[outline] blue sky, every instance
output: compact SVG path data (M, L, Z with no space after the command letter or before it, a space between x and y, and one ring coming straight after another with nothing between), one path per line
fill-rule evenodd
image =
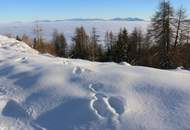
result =
M29 21L46 19L51 20L61 19L78 18L99 18L128 17L138 17L146 19L149 19L157 8L160 0L1 0L0 7L0 22L23 21ZM176 8L181 6L182 4L187 10L188 14L190 14L190 0L171 0L171 2Z

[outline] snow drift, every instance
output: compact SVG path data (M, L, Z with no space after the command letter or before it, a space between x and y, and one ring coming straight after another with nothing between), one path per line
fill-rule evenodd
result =
M144 67L136 66L132 66L127 63L118 64L112 63L98 63L75 59L71 59L57 58L47 54L42 55L29 47L24 43L0 35L0 129L3 130L190 130L190 72L185 70L167 71Z

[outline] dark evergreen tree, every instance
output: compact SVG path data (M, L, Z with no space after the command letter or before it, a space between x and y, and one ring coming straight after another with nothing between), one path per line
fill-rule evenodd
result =
M89 49L90 53L89 51L90 55L89 59L92 61L96 61L99 59L100 53L99 55L100 51L99 53L100 50L99 49L101 48L98 43L99 41L99 34L98 36L95 28L93 28L92 31L90 39L90 43L89 47L91 47Z
M72 40L73 40L73 45L71 49L71 54L70 54L72 58L88 59L89 59L89 37L86 32L84 28L82 27L78 28L76 28L75 33L75 35Z
M141 30L137 28L135 28L131 34L129 38L128 51L128 62L131 64L138 64L138 63L142 57L142 51L145 47L146 46L142 44L145 44L143 40L144 40L144 38Z
M137 51L138 39L138 35L137 28L135 28L131 34L129 38L128 53L128 60L127 61L131 64L136 64L137 56Z
M104 57L104 61L109 61L110 62L114 61L114 46L116 45L117 41L116 37L114 36L112 32L107 32L105 36L105 50Z
M17 35L16 38L16 40L21 41L23 40L21 39L20 36Z
M160 6L158 11L157 11L155 15L152 19L152 30L151 30L153 34L154 39L159 48L158 52L159 54L159 67L165 69L167 69L171 67L170 59L169 57L169 53L171 42L173 32L172 27L173 10L173 9L169 1L165 1L165 0L160 3Z
M118 38L117 43L113 46L114 48L113 47L114 51L114 55L113 53L114 57L114 61L119 63L120 62L127 61L127 56L128 40L128 33L125 27L122 31L121 29L119 35L118 33Z
M186 24L185 28L186 26L185 33L185 44L183 46L182 51L184 59L184 67L188 68L189 70L190 66L190 20L188 20L187 22L186 20Z
M56 56L62 57L66 57L67 55L67 43L65 38L63 34L61 32L60 34L56 31L55 30L53 34L53 38L52 42L54 46L55 50Z
M183 40L182 36L186 35L182 33L186 32L183 30L185 30L185 26L186 22L185 23L186 18L187 18L185 9L182 7L181 8L177 10L176 15L174 21L175 31L176 29L175 34L174 49L176 49L176 48L179 43L182 44L182 40Z

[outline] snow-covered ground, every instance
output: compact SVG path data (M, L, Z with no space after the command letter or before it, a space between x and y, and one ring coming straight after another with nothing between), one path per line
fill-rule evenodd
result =
M86 61L82 60L57 58L47 54L42 55L31 49L26 44L15 40L0 36L0 130L190 130L190 72L182 69L167 71L144 67L136 66L131 66L126 63L119 64L111 63L99 63Z
M38 23L43 29L43 34L44 38L49 40L52 38L52 34L55 29L56 29L59 31L64 33L69 43L71 42L71 38L73 37L75 30L77 27L84 26L84 27L89 34L91 32L93 27L96 27L98 35L100 35L100 40L104 40L105 36L105 34L107 31L111 31L114 33L118 33L121 28L126 27L130 33L135 27L141 28L144 31L146 31L147 27L148 26L150 22L146 21L53 21L49 22L40 22ZM34 37L34 29L37 23L36 22L24 22L26 23L21 22L18 22L14 23L1 23L0 26L0 34L9 34L11 33L13 35L23 35L23 33L25 33L31 37Z

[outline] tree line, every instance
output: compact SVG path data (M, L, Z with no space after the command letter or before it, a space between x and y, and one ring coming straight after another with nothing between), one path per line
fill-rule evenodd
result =
M96 28L92 28L91 34L88 34L82 26L75 29L74 37L73 35L72 40L72 44L68 44L63 33L59 33L59 32L55 30L52 36L53 37L51 41L45 41L42 36L42 29L37 25L34 31L36 36L32 41L28 36L24 35L21 37L17 36L17 40L20 40L25 42L35 49L42 53L51 53L51 54L59 57L72 58L83 59L92 61L107 62L117 62L115 63L127 62L133 65L137 65L146 66L164 69L172 69L181 66L188 68L190 67L190 20L187 20L187 15L185 9L182 7L178 9L174 9L170 2L163 0L160 4L157 10L151 20L151 23L146 32L144 34L140 28L136 28L129 34L127 28L121 28L118 34L114 34L113 32L106 32L104 42L104 44L100 44L100 37L97 33Z

